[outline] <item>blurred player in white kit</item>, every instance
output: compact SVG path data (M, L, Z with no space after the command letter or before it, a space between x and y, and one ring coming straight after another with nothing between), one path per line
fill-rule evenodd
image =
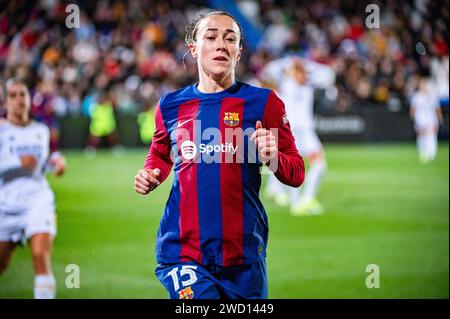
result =
M438 95L433 92L429 82L426 78L422 78L420 81L418 90L412 95L410 105L410 115L413 120L417 136L416 139L420 162L427 163L435 159L437 151L437 140L439 124L442 123L443 119L442 112L440 108L440 103Z
M57 177L64 173L66 164L64 157L57 152L49 155L50 135L49 128L30 119L30 95L27 87L22 81L11 79L6 84L6 106L7 118L0 120L0 274L5 271L16 246L22 244L27 240L30 245L35 275L34 290L34 299L55 299L56 286L51 267L51 254L53 240L56 234L55 207L54 195L45 177L46 171L52 170Z
M329 86L334 84L335 77L334 71L329 67L308 60L308 66L312 74L316 74L315 79L320 79L316 83L308 78L306 62L297 57L287 57L275 60L267 64L262 74L263 80L275 89L285 104L287 115L300 155L308 160L309 166L303 186L299 190L282 185L273 175L269 175L267 183L266 192L269 197L273 197L276 203L281 206L290 205L290 213L296 216L322 214L323 208L316 198L321 181L327 169L327 165L322 145L315 131L313 117L314 91L314 85L323 86Z

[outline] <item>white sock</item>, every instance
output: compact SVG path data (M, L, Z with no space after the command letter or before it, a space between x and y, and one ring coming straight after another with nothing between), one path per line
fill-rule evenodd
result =
M327 167L325 160L318 160L313 162L312 162L306 175L300 200L308 200L316 196L323 176L326 171Z
M34 298L37 299L53 299L55 298L56 288L55 279L53 275L54 274L49 274L45 275L36 275L35 277L34 294Z
M420 159L422 160L426 159L426 142L425 140L426 138L424 134L421 134L417 136L417 146L419 154Z
M434 160L436 156L437 152L438 143L437 134L433 134L432 137L432 141L431 154L432 160Z
M429 161L434 160L437 150L437 139L436 135L432 133L428 133L427 135L426 133L425 145L426 143L426 152L427 158Z

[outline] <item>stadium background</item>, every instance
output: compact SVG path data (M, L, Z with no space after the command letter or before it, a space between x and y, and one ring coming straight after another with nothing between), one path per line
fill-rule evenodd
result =
M269 60L288 54L294 54L332 66L336 72L336 87L317 90L315 98L316 125L324 144L329 166L319 197L326 209L324 216L295 218L263 197L270 220L270 234L268 254L269 293L272 298L448 298L448 1L189 1L41 1L0 1L0 101L4 100L4 81L13 75L24 80L30 85L34 116L46 118L58 117L60 131L60 147L68 159L68 172L62 180L48 177L57 196L59 233L55 243L53 260L59 298L166 298L166 293L154 276L154 240L159 220L170 186L170 179L150 197L140 197L133 193L133 178L143 162L149 144L140 137L139 114L151 110L161 94L196 81L196 66L184 47L184 25L204 8L224 8L239 18L245 33L244 55L237 71L239 80L252 82ZM415 134L408 114L410 97L420 76L431 76L439 93L445 120L439 131L440 142L437 160L427 165L420 164L415 147ZM114 109L122 149L102 149L95 156L83 154L89 130L89 115L100 96L107 96ZM32 298L32 268L28 247L17 251L10 268L0 279L0 298ZM78 264L81 272L81 288L69 290L65 285L67 264ZM380 267L381 288L367 289L365 267L374 263ZM76 3L80 9L80 28L66 28L66 5ZM380 28L366 28L366 6L373 3L380 7ZM0 116L5 112L0 102Z

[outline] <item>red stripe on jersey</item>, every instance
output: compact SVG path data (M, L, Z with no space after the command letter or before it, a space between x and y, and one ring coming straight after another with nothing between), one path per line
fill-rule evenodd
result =
M191 160L187 160L182 157L182 160L178 175L180 191L180 201L179 205L180 215L179 226L180 224L181 262L190 261L195 261L201 264L202 256L200 246L199 219L197 183L197 165L195 162L195 158ZM196 120L200 102L198 98L180 105L178 113L178 120L176 132L178 151L178 155L182 156L181 149L181 144L186 140L195 142L195 130L194 121Z
M236 154L232 155L230 152L223 152L221 157L220 174L221 203L222 211L222 258L223 266L242 264L244 259L243 252L243 235L244 231L243 210L243 199L242 176L241 167L242 157L237 154L243 154L244 148L242 134L242 125L244 109L244 99L238 98L223 98L219 118L220 124L221 144L232 143L233 147L238 147Z

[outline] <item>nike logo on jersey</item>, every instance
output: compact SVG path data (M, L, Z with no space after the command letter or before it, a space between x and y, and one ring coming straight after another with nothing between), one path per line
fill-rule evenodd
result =
M192 121L192 119L188 119L188 120L182 122L178 122L177 128L178 127L180 127L188 122Z

